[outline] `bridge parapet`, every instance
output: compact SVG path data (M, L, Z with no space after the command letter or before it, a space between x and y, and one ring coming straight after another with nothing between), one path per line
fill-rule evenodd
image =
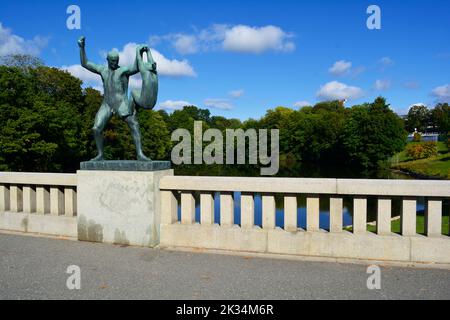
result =
M69 237L77 237L76 217L77 213L77 179L76 174L2 172L0 175L0 229L7 230L55 235Z
M442 204L450 199L450 181L387 180L265 178L223 177L201 177L167 176L160 181L161 197L161 245L167 247L179 247L305 256L428 263L450 263L450 238L448 234L442 234L442 224L445 206ZM421 235L416 233L417 199L425 197L425 234ZM323 196L329 197L329 231L322 230L319 225L320 203ZM399 198L401 202L400 216L401 230L400 234L392 233L391 222L393 210L392 200ZM376 233L367 231L368 198L376 200ZM352 205L352 225L349 232L343 225L343 206L344 198L350 198ZM300 229L298 222L298 207L297 202L299 196L306 198L306 229ZM275 196L283 198L284 204L283 216L284 220L284 228L276 227ZM261 194L262 210L262 225L255 225L255 194ZM235 192L240 192L240 225L235 224L234 213ZM220 214L218 223L214 222L217 192L219 198ZM200 220L196 221L196 206L199 206Z

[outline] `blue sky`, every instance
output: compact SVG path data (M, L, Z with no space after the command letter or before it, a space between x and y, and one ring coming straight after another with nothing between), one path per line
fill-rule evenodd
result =
M160 70L160 90L158 106L170 110L186 102L202 107L209 107L213 114L243 119L263 116L266 110L280 105L296 108L308 102L312 103L337 97L348 98L347 106L372 100L379 95L385 96L397 112L405 113L412 104L421 103L433 105L438 101L450 101L450 2L445 0L421 1L356 1L243 0L125 1L2 1L0 8L0 53L29 52L40 56L48 65L64 68L84 80L86 85L100 87L99 78L79 68L77 40L80 35L86 35L86 47L89 59L97 63L104 63L104 53L115 47L121 54L121 61L126 64L133 59L133 46L137 43L149 43ZM376 3L381 9L381 30L369 30L366 25L367 7ZM81 10L81 30L67 30L67 6L77 4ZM139 86L139 80L133 79L130 86Z

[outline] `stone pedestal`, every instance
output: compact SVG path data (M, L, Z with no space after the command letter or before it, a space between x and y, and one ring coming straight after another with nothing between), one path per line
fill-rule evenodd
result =
M173 170L168 169L156 171L107 171L90 169L77 171L77 196L78 218L78 239L82 241L102 242L107 243L152 247L159 244L160 234L160 199L159 182L161 178L167 175L173 175Z

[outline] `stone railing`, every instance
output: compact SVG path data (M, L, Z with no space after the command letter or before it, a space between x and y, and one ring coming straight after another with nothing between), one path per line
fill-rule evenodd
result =
M77 198L76 194L77 178L76 174L31 173L2 172L0 175L0 229L5 230L55 235L69 237L77 237L77 223L76 219L77 207Z
M450 181L384 180L307 179L273 178L199 177L167 176L160 181L161 197L161 247L181 247L304 256L426 263L450 263L450 236L442 234L442 225L443 212L443 201L450 200ZM397 234L391 232L392 200L401 197L401 233ZM319 226L320 196L329 197L329 231L321 230ZM417 199L425 196L425 235L416 234ZM367 231L367 211L369 198L376 197L376 233ZM352 218L352 231L346 231L343 226L343 197L353 200ZM300 229L297 220L297 199L299 195L306 197L306 230ZM276 193L284 198L284 229L276 227L276 210L275 197ZM262 226L255 226L255 194L262 194ZM234 192L240 192L240 225L236 225L234 219ZM214 194L220 192L220 224L214 224L215 205ZM196 222L195 216L196 202L193 192L199 193L200 221ZM178 206L181 206L181 219L178 218Z

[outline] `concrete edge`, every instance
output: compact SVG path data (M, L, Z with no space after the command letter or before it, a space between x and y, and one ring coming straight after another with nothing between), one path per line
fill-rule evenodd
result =
M36 233L17 231L0 229L0 235L14 235L27 237L38 238L43 238L57 240L69 241L78 242L78 241L77 237L64 236L60 236L48 234Z
M0 213L0 230L13 231L19 232L49 235L73 238L77 237L77 217L57 216L53 216L48 214L42 215L36 214L9 212Z
M247 258L253 258L270 259L294 261L319 262L344 264L369 265L377 265L381 267L393 267L417 269L422 269L427 270L431 269L450 270L450 264L426 263L417 263L393 261L367 260L359 259L336 258L324 257L317 257L293 255L266 253L259 253L251 252L210 249L202 249L187 247L174 247L158 245L158 246L152 248L148 247L134 246L130 245L129 247L144 250L156 250L178 252L187 252L197 254L213 254L233 256ZM17 231L4 230L0 229L0 234L24 236L27 237L35 237L66 241L82 242L83 241L78 241L76 237L65 237L52 235L48 235L36 233L28 233ZM102 243L91 243L93 244L117 247L119 246L123 248L122 245Z
M345 264L368 265L377 265L381 267L397 267L402 268L425 269L423 270L433 269L450 270L450 264L428 263L422 263L398 261L367 260L361 259L338 258L305 256L297 255L292 255L269 253L261 253L251 252L210 249L203 249L188 247L180 247L162 246L160 245L152 249L156 249L164 251L183 252L187 252L197 254L213 254L233 256L248 258L255 258L270 259L294 261L319 262Z

